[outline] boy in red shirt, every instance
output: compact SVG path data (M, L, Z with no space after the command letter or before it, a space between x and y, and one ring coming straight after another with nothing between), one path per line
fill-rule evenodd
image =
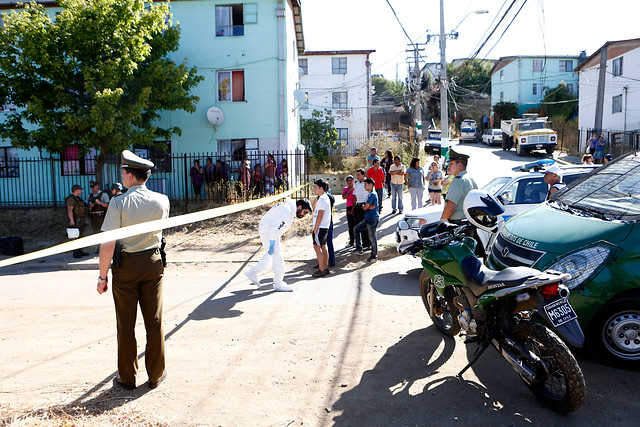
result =
M385 180L385 174L384 169L380 167L379 159L373 159L373 166L367 172L367 177L373 179L375 184L374 187L376 192L378 196L379 204L379 214L382 210L383 191Z

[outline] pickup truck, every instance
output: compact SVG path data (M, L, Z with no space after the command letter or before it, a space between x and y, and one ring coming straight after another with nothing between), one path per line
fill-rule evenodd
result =
M523 118L517 118L510 120L502 120L501 124L502 136L502 149L508 151L514 145L517 155L522 156L533 150L544 150L549 154L553 154L557 144L557 133L551 127L551 122L545 117L540 117L536 114L523 114Z

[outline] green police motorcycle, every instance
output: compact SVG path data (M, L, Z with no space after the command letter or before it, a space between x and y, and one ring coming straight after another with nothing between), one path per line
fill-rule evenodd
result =
M535 320L542 320L551 327L571 345L581 347L585 341L575 313L568 301L569 291L563 284L571 275L552 271L541 271L524 267L515 267L496 272L484 266L474 253L477 241L471 237L476 229L495 231L497 217L505 210L495 197L481 190L472 190L465 199L464 209L467 220L458 224L440 221L422 226L418 241L404 243L398 248L401 253L408 253L421 258L423 269L419 284L423 303L436 328L447 336L466 335L465 344L476 343L477 347L468 365L459 373L459 377L472 366L489 346L493 346L518 374L530 390L549 407L560 412L573 412L582 405L585 394L585 381L579 365L567 346L550 328ZM401 220L399 227L405 227Z

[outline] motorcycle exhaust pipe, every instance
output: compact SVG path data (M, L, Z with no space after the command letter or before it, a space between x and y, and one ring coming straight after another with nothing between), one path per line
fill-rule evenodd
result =
M563 298L569 298L570 292L568 288L564 285L559 285L558 288L558 295Z
M532 384L535 380L536 373L523 364L519 359L510 352L503 347L501 349L501 354L508 363L511 364L515 371L523 377L527 381Z

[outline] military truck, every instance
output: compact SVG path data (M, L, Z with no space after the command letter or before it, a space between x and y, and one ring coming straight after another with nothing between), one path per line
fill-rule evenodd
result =
M502 120L501 124L502 136L502 149L507 151L514 147L518 155L522 156L533 150L544 150L549 154L553 154L557 144L557 132L553 131L552 124L547 117L540 117L536 114L523 114L521 118L516 118L509 120Z

